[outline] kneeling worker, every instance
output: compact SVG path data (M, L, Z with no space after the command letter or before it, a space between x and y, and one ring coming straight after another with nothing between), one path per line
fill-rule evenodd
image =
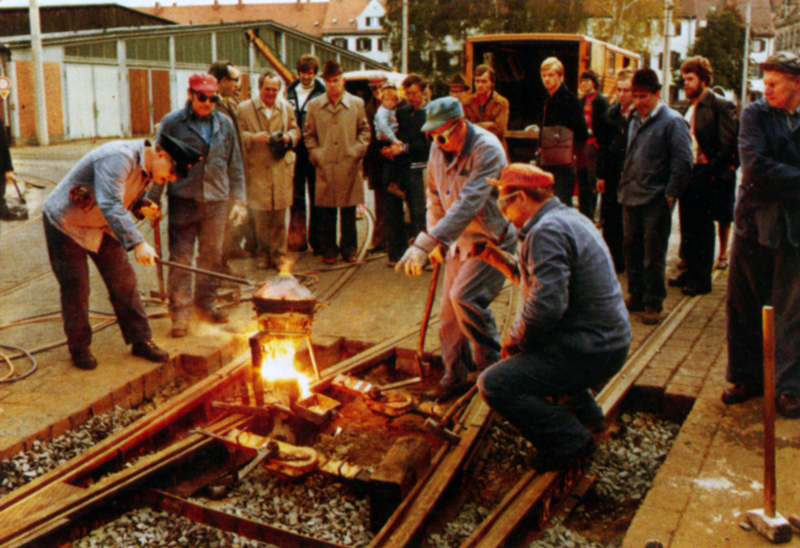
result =
M604 427L604 416L589 388L607 380L620 370L626 359L631 338L629 319L611 257L601 235L590 220L577 211L562 204L554 195L552 174L527 164L514 164L504 169L500 180L487 180L501 189L498 204L506 217L519 229L520 245L516 259L491 245L473 250L475 254L521 284L525 303L503 343L502 360L482 373L478 380L479 390L487 403L516 427L537 449L536 470L553 470L565 468L574 460L590 454L594 448L593 438L584 423L594 430ZM570 411L557 403L562 396L569 396Z
M81 159L45 200L43 220L51 265L60 286L63 322L73 363L80 369L95 369L97 361L90 350L92 332L89 320L89 273L87 256L93 260L108 289L110 298L126 343L131 344L134 355L156 362L167 360L170 355L152 342L152 333L138 292L135 274L126 252L132 249L138 264L155 265L156 253L138 230L129 210L138 216L150 218L160 215L159 205L142 197L152 182L163 184L174 181L178 175L185 177L190 166L200 160L200 153L177 139L162 134L157 145L153 146L147 140L111 142L95 149Z

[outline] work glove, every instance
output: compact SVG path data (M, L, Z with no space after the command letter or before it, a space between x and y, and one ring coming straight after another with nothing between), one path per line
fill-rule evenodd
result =
M428 254L428 258L433 265L439 265L444 264L445 260L443 249L444 249L441 244L437 244L432 251Z
M421 275L429 255L422 249L413 244L406 251L403 256L397 264L395 270L399 272L403 269L408 276L417 276Z
M229 217L230 222L231 221L234 226L238 226L242 224L245 220L247 215L247 210L245 206L237 204L232 207Z
M152 200L146 198L142 198L133 206L132 211L135 217L139 220L148 219L153 220L162 218L160 204Z

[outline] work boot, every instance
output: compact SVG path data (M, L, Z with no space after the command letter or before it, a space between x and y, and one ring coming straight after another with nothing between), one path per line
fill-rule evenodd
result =
M132 348L132 354L135 356L144 358L152 362L158 363L166 361L169 359L169 353L159 347L151 340L142 341L133 343Z
M727 405L732 405L744 403L750 399L763 395L763 386L751 383L747 384L743 383L738 383L724 391L721 397L723 403Z
M631 312L639 312L644 310L644 307L641 296L629 295L625 302L626 308Z
M214 307L210 308L198 308L197 311L198 315L201 319L211 323L220 324L228 323L229 319L228 314Z
M172 338L182 338L188 335L188 321L184 319L174 319L171 334Z
M650 306L646 306L641 318L642 323L646 325L657 325L660 321L660 311L655 308Z
M777 397L776 404L777 409L780 414L787 418L800 418L800 397L785 395L781 395Z
M70 346L69 349L72 359L74 365L79 368L85 370L92 370L97 367L98 363L91 351L88 347L80 346Z

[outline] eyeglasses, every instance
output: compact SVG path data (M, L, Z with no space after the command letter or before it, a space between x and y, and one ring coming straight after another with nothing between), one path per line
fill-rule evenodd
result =
M441 145L447 145L451 139L451 135L454 131L458 124L456 123L446 130L445 130L438 134L434 135L430 133L426 134L429 141L435 141Z
M517 191L513 192L500 197L497 200L497 204L501 211L505 211L510 204L513 200L512 199L516 197L522 191Z
M215 103L219 102L220 98L219 96L215 94L210 96L205 94L205 93L193 91L196 97L199 102L205 102L210 101L211 103Z

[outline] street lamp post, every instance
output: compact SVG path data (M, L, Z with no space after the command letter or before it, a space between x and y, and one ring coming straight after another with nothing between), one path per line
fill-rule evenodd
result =
M33 59L36 132L37 139L39 146L49 146L49 141L46 105L43 63L43 54L41 36L41 28L39 14L39 10L37 0L30 0L29 7L29 17L31 37L32 59Z
M743 71L741 94L741 107L744 108L747 103L747 88L749 72L749 58L750 44L751 22L751 16L752 0L749 0L747 5L746 18L745 43L744 46Z
M670 102L671 68L670 35L671 23L671 14L675 4L670 0L666 0L664 7L665 12L664 17L664 48L662 68L663 70L663 100L668 106Z

